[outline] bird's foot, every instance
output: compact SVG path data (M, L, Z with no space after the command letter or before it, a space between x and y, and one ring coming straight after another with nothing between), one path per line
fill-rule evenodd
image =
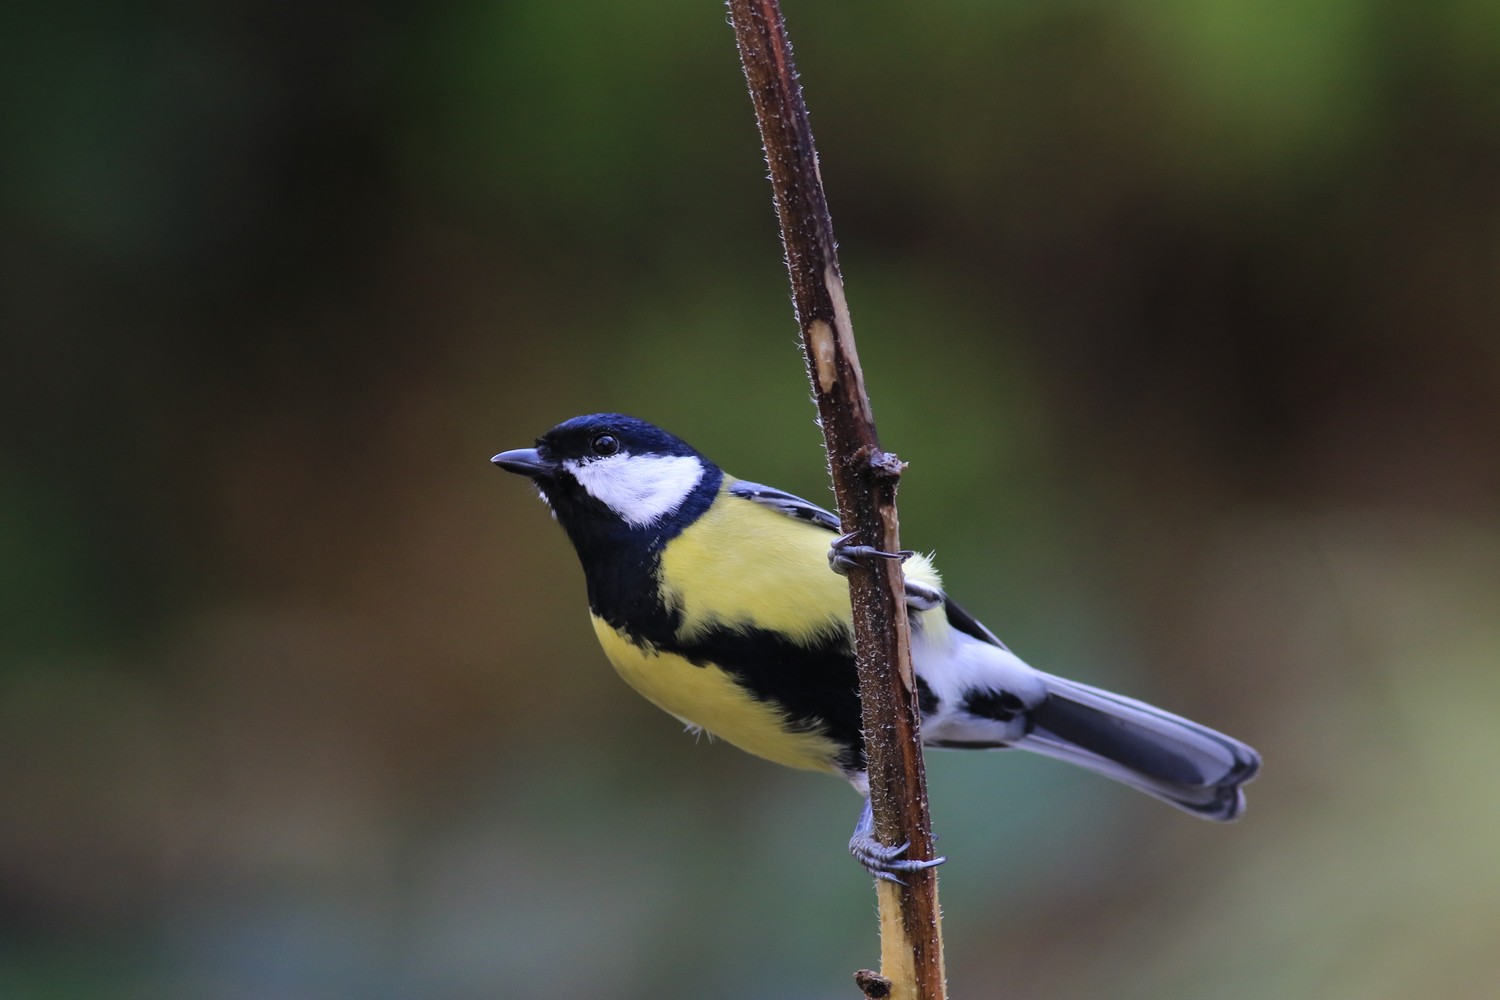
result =
M916 554L914 550L884 551L874 547L852 542L857 532L851 532L840 536L831 543L828 556L829 563L834 572L846 576L849 570L861 560L877 558L893 559L904 562ZM905 601L910 608L919 611L929 611L944 603L944 595L936 589L908 579L905 583Z
M916 554L913 550L900 550L896 552L888 552L871 546L853 543L858 532L849 532L838 537L830 545L828 558L831 569L843 576L861 560L876 558L895 559L903 562Z
M909 841L896 846L886 846L875 839L873 828L873 816L870 803L867 798L849 846L850 852L866 871L876 878L898 884L905 885L899 874L931 868L944 863L947 859L941 856L926 860L911 859L901 857L910 847Z

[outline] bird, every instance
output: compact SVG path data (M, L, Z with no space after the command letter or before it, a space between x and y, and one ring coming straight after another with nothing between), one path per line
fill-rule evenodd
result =
M529 478L570 541L582 566L592 626L607 658L629 686L686 725L774 763L843 776L865 800L848 849L872 876L899 882L902 874L941 863L943 858L905 858L909 844L881 845L874 832L865 762L847 573L851 560L883 553L851 544L836 514L790 493L732 476L683 440L646 421L616 412L567 419L536 439L535 447L503 451L490 460L500 469ZM1059 759L1135 788L1195 816L1220 822L1237 819L1246 805L1242 786L1257 775L1261 757L1243 742L1149 704L1034 669L948 595L930 556L903 552L911 651L923 746L942 749L1019 749Z

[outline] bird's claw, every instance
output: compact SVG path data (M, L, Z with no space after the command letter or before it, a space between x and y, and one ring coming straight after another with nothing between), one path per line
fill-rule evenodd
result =
M895 846L882 845L874 836L871 806L867 798L849 845L850 852L868 873L878 879L901 885L907 885L897 874L931 868L944 863L947 859L941 856L926 860L911 859L901 857L910 848L910 840Z
M851 853L868 873L878 879L902 885L907 883L896 874L928 869L944 863L947 859L941 856L926 860L911 859L900 857L911 847L908 841L896 846L886 846L878 843L872 838L866 838L860 844L857 837L850 845Z
M853 539L858 532L850 532L840 536L831 543L828 556L830 567L840 575L847 576L849 570L861 559L879 558L894 559L904 562L916 554L914 550L902 550L892 553L871 546L853 544ZM939 590L908 579L905 583L905 599L908 606L920 612L930 611L944 603L944 596Z
M899 560L903 562L916 554L914 550L900 550L896 552L889 552L867 545L853 543L858 531L842 534L831 543L828 557L831 568L837 573L844 575L862 559L882 558Z

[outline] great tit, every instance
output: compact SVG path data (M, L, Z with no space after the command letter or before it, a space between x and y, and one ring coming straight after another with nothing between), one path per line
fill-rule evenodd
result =
M546 432L533 447L503 452L491 460L503 470L529 477L572 542L582 565L594 630L608 658L629 686L695 731L704 731L777 764L841 774L866 798L850 849L870 873L886 879L943 860L902 858L906 845L884 846L873 838L847 583L835 571L852 557L829 544L842 541L837 515L784 491L734 478L679 438L635 417L608 413L575 417ZM939 748L1028 750L1085 767L1208 820L1232 821L1245 807L1242 789L1261 765L1256 751L1237 740L1148 704L1034 670L947 595L928 556L915 555L905 565L912 657L924 745Z

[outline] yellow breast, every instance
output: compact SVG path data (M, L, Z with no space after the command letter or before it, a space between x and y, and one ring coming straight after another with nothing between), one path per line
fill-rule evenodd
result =
M825 529L726 492L737 480L726 475L720 497L699 519L664 549L661 563L664 596L681 612L683 637L719 624L751 624L811 642L832 632L852 630L848 582L828 567L829 547L834 537ZM904 563L905 576L941 590L941 579L927 556L919 554Z
M851 628L848 583L829 569L827 555L832 536L826 530L726 492L735 481L727 476L719 498L699 519L667 545L660 559L663 595L682 615L681 635L685 638L718 625L750 624L808 642Z

